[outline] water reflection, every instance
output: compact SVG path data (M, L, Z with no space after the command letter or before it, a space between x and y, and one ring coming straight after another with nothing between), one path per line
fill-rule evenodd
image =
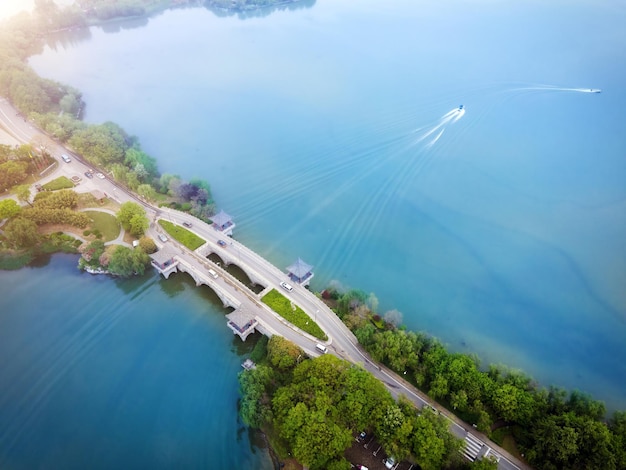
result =
M227 9L216 6L216 2L213 0L206 0L204 5L206 9L210 11L216 16L222 18L236 15L238 19L245 20L245 19L266 17L277 11L294 11L306 8L310 8L314 6L317 0L303 0L291 3L258 8L249 10Z

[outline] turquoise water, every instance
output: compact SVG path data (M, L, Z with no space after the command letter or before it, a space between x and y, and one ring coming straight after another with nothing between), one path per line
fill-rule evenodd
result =
M237 377L245 350L227 328L220 304L208 289L200 289L184 275L165 280L152 273L139 279L123 281L78 272L76 256L57 255L45 266L0 273L0 461L0 468L22 469L33 468L94 469L130 468L273 468L266 450L257 446L237 417L238 384Z
M209 180L219 205L236 218L236 237L282 267L299 256L315 266L314 289L332 281L377 294L381 311L400 309L409 328L430 331L456 350L477 352L485 363L501 362L523 369L543 383L588 391L612 408L626 409L626 308L624 240L626 236L626 149L621 112L626 102L626 53L625 6L614 2L527 2L523 5L451 1L428 5L406 2L318 1L310 7L249 18L219 17L204 8L170 11L147 20L131 21L64 35L30 62L40 74L66 82L85 92L87 121L114 120L140 139L145 149L157 158L162 171ZM220 381L234 376L237 364L215 369ZM184 350L177 335L166 333L161 340ZM205 334L224 334L221 320ZM127 296L117 287L113 298L124 303ZM211 345L226 354L232 344ZM604 90L600 95L582 91L590 87ZM229 458L230 448L226 442L221 459ZM194 301L178 296L181 307Z

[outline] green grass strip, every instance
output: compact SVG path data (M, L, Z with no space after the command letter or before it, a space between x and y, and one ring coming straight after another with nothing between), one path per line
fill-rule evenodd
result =
M119 236L121 229L121 225L115 216L105 212L97 211L82 211L93 220L92 230L98 230L103 236L102 240L106 242L114 240Z
M174 239L188 248L193 251L203 245L206 241L183 227L168 221L160 219L159 223L164 230Z
M67 189L74 188L73 182L68 178L64 176L61 176L47 183L42 186L43 189L49 191L54 191L63 189Z
M293 305L290 300L274 289L273 289L261 299L262 301L274 311L291 323L295 326L317 338L326 341L327 337L323 331L299 306Z

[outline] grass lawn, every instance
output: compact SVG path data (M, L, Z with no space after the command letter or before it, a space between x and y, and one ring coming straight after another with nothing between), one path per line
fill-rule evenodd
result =
M195 250L207 242L206 241L183 227L173 223L161 219L158 222L171 237L191 250Z
M84 211L84 213L90 217L93 221L91 226L91 230L98 230L102 235L102 241L107 242L115 239L120 235L121 227L116 217L108 213L97 211Z
M512 433L512 429L508 427L503 427L496 430L491 433L490 438L495 442L514 456L520 459L520 460L524 460L519 451Z
M274 289L273 289L261 299L261 300L273 310L295 326L317 338L326 341L327 337L323 331L300 307L293 305L290 300Z
M43 189L49 191L54 191L62 189L70 189L74 188L74 185L70 179L64 176L55 179L47 183L42 186Z

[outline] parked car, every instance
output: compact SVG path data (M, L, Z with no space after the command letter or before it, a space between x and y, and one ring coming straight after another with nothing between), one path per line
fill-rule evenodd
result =
M93 172L87 171L84 173L86 177L91 178L93 178Z
M101 179L105 179L105 178L104 174L103 174L99 172L95 174L96 176L97 177Z
M386 468L387 469L391 469L394 467L395 463L395 459L393 457L389 457L383 461Z
M71 162L71 160L69 156L65 154L62 154L61 157L64 161L64 162L69 163Z

